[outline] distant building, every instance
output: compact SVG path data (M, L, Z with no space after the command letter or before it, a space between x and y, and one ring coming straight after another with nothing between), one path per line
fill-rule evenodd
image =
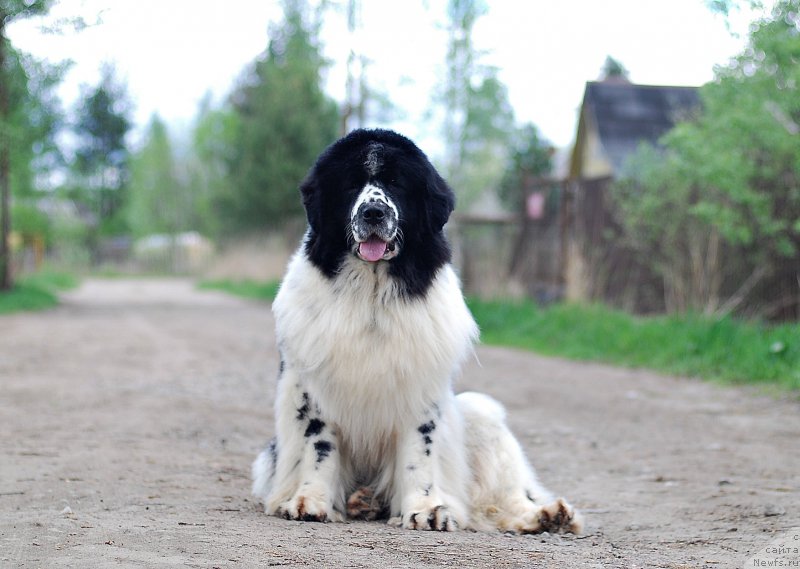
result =
M569 180L595 179L618 176L624 172L626 160L643 143L657 144L658 140L678 122L689 118L699 109L700 103L698 89L694 87L636 85L621 79L611 81L591 82L587 83L580 112L576 136L569 167Z
M660 282L637 262L632 252L621 243L608 190L612 180L624 176L627 160L642 143L658 144L659 139L679 121L691 118L700 108L699 89L692 87L635 85L620 77L604 81L587 83L580 111L575 141L569 164L565 191L562 198L562 224L563 248L562 275L565 297L570 300L600 300L635 311L659 310L661 300Z

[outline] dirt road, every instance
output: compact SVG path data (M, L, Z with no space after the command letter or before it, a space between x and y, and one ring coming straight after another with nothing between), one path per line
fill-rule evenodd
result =
M249 495L249 464L272 430L271 402L277 366L269 307L195 289L187 280L91 280L65 298L62 307L48 312L0 317L0 568L101 567L362 567L366 568L485 567L743 567L754 552L800 523L800 404L741 389L592 364L575 363L490 347L479 348L480 363L469 364L458 388L486 390L509 406L510 421L546 485L569 499L585 513L587 528L584 536L509 536L498 534L410 532L375 523L322 524L290 522L265 516Z

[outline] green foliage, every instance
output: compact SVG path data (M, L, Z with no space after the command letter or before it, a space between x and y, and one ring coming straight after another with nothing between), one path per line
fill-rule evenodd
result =
M220 280L214 281L204 281L199 283L198 287L203 290L217 290L241 297L252 299L268 301L272 301L276 296L280 285L280 281L272 281L264 283L248 280L240 281Z
M14 312L40 310L55 307L58 303L57 293L62 290L66 290L76 287L78 282L74 276L66 273L40 272L20 279L16 286L9 291L0 293L0 315Z
M800 262L800 141L800 97L796 96L800 80L800 0L779 0L770 17L753 25L748 48L729 65L716 70L717 79L701 88L702 112L692 120L680 124L663 138L663 150L641 149L628 165L628 179L617 185L615 192L630 245L640 251L644 260L666 279L667 292L683 298L673 308L714 311L724 304L722 285L731 274L742 288L727 293L740 296L753 286L747 276L768 277Z
M323 93L320 84L320 74L324 64L316 42L317 24L307 23L309 10L303 1L285 1L283 24L271 30L269 47L246 75L231 98L238 120L238 129L230 165L230 186L218 199L226 232L232 233L271 228L303 213L296 189L319 153L337 137L338 113L336 104Z
M704 198L691 165L674 153L642 145L626 164L626 176L611 187L612 197L616 204L616 211L624 229L625 244L639 254L639 260L661 278L665 289L665 303L669 312L700 311L712 314L723 303L720 288L724 278L732 271L740 268L737 263L724 263L725 249L718 230L696 215L696 208Z
M192 203L192 228L207 236L218 236L222 228L222 222L216 210L217 200L224 199L230 187L230 175L229 168L234 159L234 151L240 128L240 116L229 108L214 109L211 105L208 95L202 102L195 121L191 144L191 152L186 165Z
M6 82L8 101L8 113L5 121L0 117L0 122L9 142L10 179L11 193L19 197L29 197L35 192L37 175L43 176L62 162L63 158L55 142L55 135L63 122L56 90L66 69L67 65L53 65L38 61L26 54L15 50L11 45L6 45L6 66L2 80Z
M173 234L188 229L188 217L190 213L186 198L186 192L178 178L171 144L166 126L158 116L154 115L150 121L144 146L131 158L131 178L126 215L129 226L135 236L140 237L150 234L159 233Z
M630 72L625 68L623 64L611 56L607 56L604 62L601 72L601 76L603 79L620 78L627 80Z
M51 233L51 225L47 216L41 212L34 206L23 203L15 203L12 208L12 217L14 220L14 232L21 235L24 241L37 237L43 238L46 243L50 241Z
M593 360L632 367L644 367L672 374L694 376L737 383L769 383L800 390L800 327L793 325L773 326L740 322L728 317L716 319L694 314L646 318L636 317L600 306L557 305L544 309L531 302L483 301L472 299L469 305L480 327L483 342L531 350L545 354L583 360Z
M753 26L748 48L727 67L718 69L716 81L705 86L701 92L705 110L697 121L681 125L666 137L666 145L695 169L696 181L703 191L703 195L694 208L692 213L718 229L729 242L747 247L758 243L758 255L763 259L796 257L800 251L800 234L794 226L800 215L800 98L796 96L800 81L800 24L797 17L800 6L799 0L782 0L776 3L771 17Z
M52 0L0 0L0 20L3 24L7 24L19 19L44 14L48 11L53 2Z
M747 49L728 67L718 69L716 81L701 90L705 110L697 122L682 125L668 136L667 144L698 167L697 177L704 190L704 198L693 212L716 227L730 242L747 246L757 244L763 259L796 257L800 251L800 233L793 227L800 214L800 98L796 96L800 81L800 22L797 17L800 6L799 0L783 0L776 3L771 17L754 26Z
M512 153L507 167L499 186L498 194L502 201L512 210L519 209L525 197L525 190L526 184L537 178L541 178L551 173L553 148L541 135L535 125L529 123L517 131Z
M78 138L74 166L75 174L82 192L82 199L98 217L101 225L110 228L120 228L118 220L103 225L103 221L117 216L126 200L124 193L129 179L129 152L125 138L132 126L130 116L132 109L125 85L118 80L113 65L105 64L101 70L100 84L92 88L84 86L82 100L77 110L77 118L74 130Z

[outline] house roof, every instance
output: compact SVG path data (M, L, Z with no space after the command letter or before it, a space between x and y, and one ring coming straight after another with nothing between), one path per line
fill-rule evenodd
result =
M591 114L604 153L614 172L618 174L622 171L626 159L643 141L654 144L678 121L689 117L701 105L697 87L656 86L631 84L627 82L587 82L583 104L583 111Z

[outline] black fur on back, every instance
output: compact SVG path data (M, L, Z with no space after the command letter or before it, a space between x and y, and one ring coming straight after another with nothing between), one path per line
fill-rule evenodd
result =
M389 263L389 274L396 280L407 299L424 296L439 269L451 260L451 251L443 232L443 228L455 206L455 198L451 189L419 148L409 139L392 131L358 129L334 143L321 154L300 187L309 225L305 248L310 261L329 278L335 278L346 256L354 254L347 241L347 226L350 222L350 212L358 195L368 182L381 187L401 210L399 226L403 236L400 254L392 260L378 262Z

